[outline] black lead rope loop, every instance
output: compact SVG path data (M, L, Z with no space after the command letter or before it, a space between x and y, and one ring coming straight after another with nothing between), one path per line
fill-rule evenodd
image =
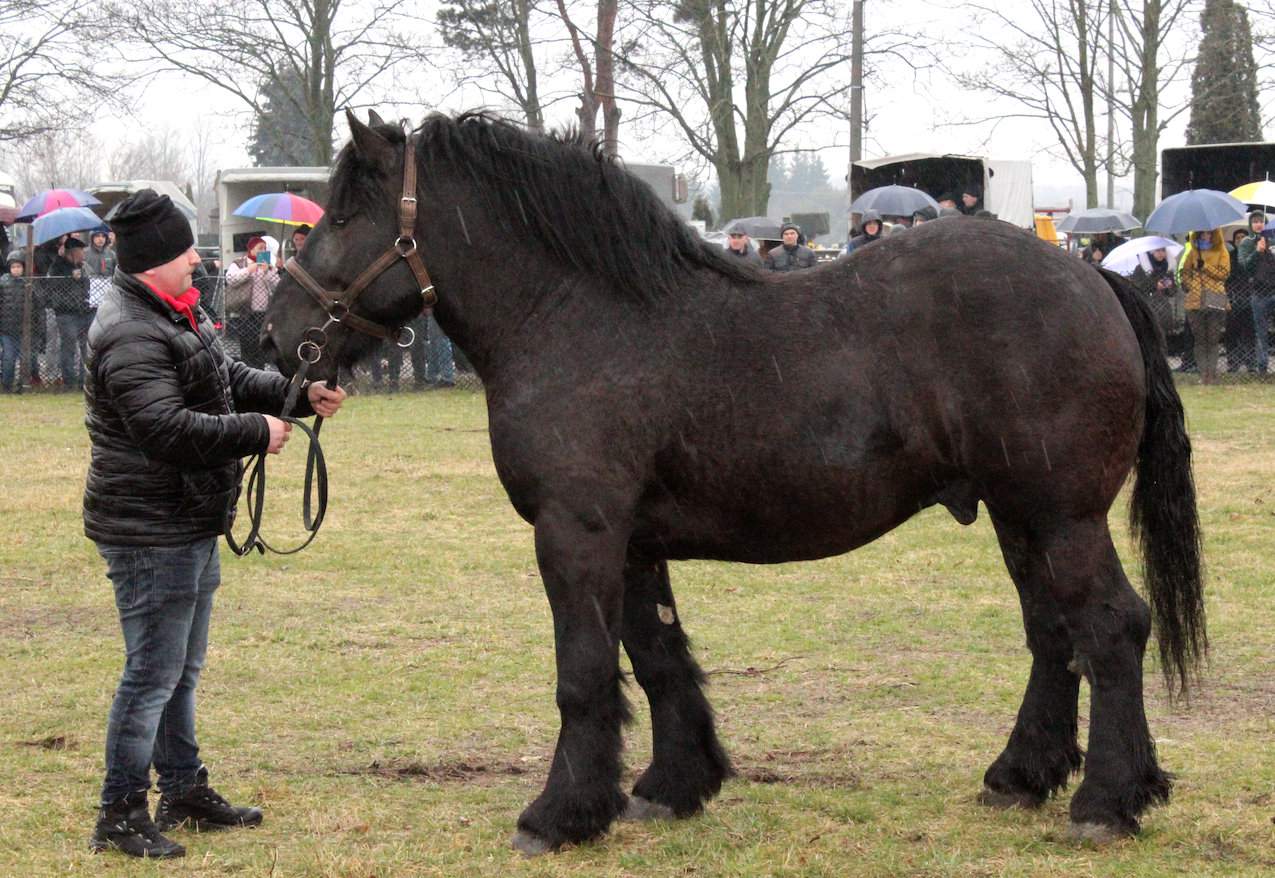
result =
M304 380L309 364L303 361L291 383L280 418L305 434L308 440L302 509L303 525L308 537L299 545L285 550L274 548L261 534L266 485L266 452L260 452L250 457L247 465L248 477L244 490L248 500L247 511L250 527L242 543L236 541L231 532L235 506L228 511L224 531L228 547L237 556L245 556L255 549L263 555L266 551L280 555L296 554L308 546L316 537L325 517L328 500L328 477L325 457L318 437L324 418L316 415L313 428L291 415ZM339 386L339 374L330 385L334 389Z

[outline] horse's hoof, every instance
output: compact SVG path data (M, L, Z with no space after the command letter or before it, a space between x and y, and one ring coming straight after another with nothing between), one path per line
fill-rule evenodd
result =
M631 795L620 819L627 822L641 822L657 820L672 820L675 816L673 809L666 805L648 800L636 795Z
M980 804L997 809L1010 809L1014 808L1035 809L1041 805L1041 801L1034 795L1022 792L1015 793L999 791L985 785L976 799Z
M1102 847L1126 838L1128 835L1108 825L1094 822L1071 822L1067 832L1068 841Z
M552 852L553 848L546 840L533 833L519 829L512 838L511 847L526 857L533 857Z

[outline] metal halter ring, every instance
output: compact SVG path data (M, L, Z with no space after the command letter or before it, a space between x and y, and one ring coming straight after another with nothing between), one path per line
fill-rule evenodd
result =
M345 316L349 314L349 307L342 302L338 301L332 303L328 310L329 322L340 323Z
M322 349L328 344L328 339L326 331L326 327L322 328L312 326L303 332L303 340L311 343Z
M401 257L407 258L417 251L417 243L414 237L408 236L401 236L395 240L394 246Z
M304 340L298 346L297 351L297 355L300 360L308 364L312 365L317 362L322 356L323 347L310 340Z
M395 338L395 344L400 348L406 349L411 347L414 343L416 339L415 331L409 326L403 326L398 331ZM403 341L405 332L407 336L407 341Z

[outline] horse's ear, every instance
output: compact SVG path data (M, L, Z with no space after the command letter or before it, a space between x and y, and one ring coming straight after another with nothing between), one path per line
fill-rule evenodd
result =
M391 168L393 161L393 149L389 141L360 121L351 111L347 110L346 115L356 153L364 160L384 169Z
M368 113L369 117L369 125L374 126L380 126L386 124L380 115L373 109L369 109Z

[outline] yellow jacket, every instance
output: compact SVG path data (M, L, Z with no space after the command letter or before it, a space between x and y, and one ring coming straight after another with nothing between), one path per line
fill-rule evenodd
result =
M1225 285L1231 270L1231 262L1221 231L1216 229L1206 233L1213 243L1209 249L1201 249L1196 246L1197 231L1190 233L1178 265L1178 280L1185 293L1184 309L1189 311L1200 310L1203 306L1204 292L1226 295ZM1228 300L1225 309L1231 309Z

